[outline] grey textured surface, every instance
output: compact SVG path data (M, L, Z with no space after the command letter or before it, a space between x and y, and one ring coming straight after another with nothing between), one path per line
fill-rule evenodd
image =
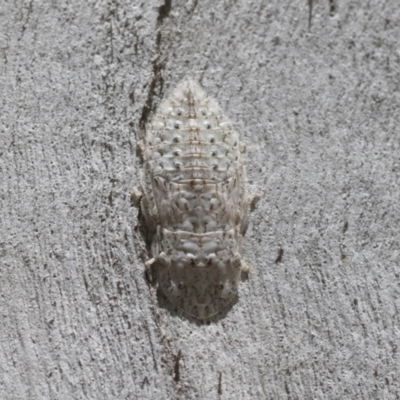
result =
M310 18L308 1L175 1L171 3L114 1L35 1L12 2L0 1L0 63L1 89L0 146L1 211L0 230L0 398L9 399L233 399L395 399L400 397L399 321L400 123L400 6L398 1L314 1ZM159 298L144 277L140 249L142 239L136 228L137 209L132 206L129 193L138 182L140 165L134 145L159 102L182 78L195 78L221 105L248 146L247 169L252 185L263 195L251 218L245 252L252 271L241 284L238 302L208 325L180 316Z

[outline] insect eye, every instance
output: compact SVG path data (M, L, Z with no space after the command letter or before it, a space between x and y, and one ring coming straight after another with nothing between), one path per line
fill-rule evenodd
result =
M210 139L210 143L214 143L215 142L215 138L213 137L211 138Z
M179 137L175 136L173 139L174 144L175 143L178 143L179 141Z

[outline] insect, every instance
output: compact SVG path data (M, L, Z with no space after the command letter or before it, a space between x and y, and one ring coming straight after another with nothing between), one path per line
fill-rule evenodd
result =
M217 102L209 98L199 85L190 80L180 83L170 97L165 100L155 115L144 141L137 143L143 154L143 194L136 192L136 197L141 203L141 207L151 239L151 250L153 258L145 262L148 269L156 267L158 285L170 301L187 313L199 319L205 319L217 313L228 305L236 295L242 270L247 272L248 268L242 260L242 244L247 222L250 205L258 200L259 194L246 195L246 175L242 157L245 150L245 144L241 143L229 120L222 112Z

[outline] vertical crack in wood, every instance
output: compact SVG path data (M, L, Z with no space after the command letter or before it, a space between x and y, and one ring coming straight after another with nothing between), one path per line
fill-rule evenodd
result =
M275 264L280 263L282 261L283 253L284 255L284 250L281 246L278 251L278 255L275 261Z
M179 382L180 378L180 366L179 361L180 363L181 355L182 355L181 350L179 350L177 355L175 359L174 368L174 378L175 382Z
M28 6L27 15L25 22L23 24L20 39L19 37L18 41L22 40L23 37L31 16L33 9L33 0L31 0Z
M336 7L335 0L329 0L329 13L332 18L336 13Z
M159 6L155 29L156 31L155 45L153 53L152 66L152 72L146 100L142 109L142 113L139 121L140 139L144 138L146 123L148 122L149 116L153 108L153 98L156 87L158 84L160 87L160 97L162 97L163 91L163 84L162 71L164 67L164 64L160 62L160 51L162 35L161 34L161 30L164 20L170 13L172 1L170 0L164 0L164 2Z

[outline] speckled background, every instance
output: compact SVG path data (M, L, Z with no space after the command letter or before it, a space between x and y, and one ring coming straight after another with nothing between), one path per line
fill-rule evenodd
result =
M399 315L400 299L399 238L400 214L400 5L397 0L347 1L340 0L298 1L106 1L85 2L73 1L3 1L0 5L0 69L1 101L0 124L0 315L0 398L9 399L390 399L400 398ZM196 79L220 104L247 145L247 169L251 186L263 196L252 214L244 254L252 270L241 284L239 297L232 307L203 325L174 311L145 279L142 256L143 239L137 227L137 211L130 198L131 187L139 185L140 165L135 144L163 98L184 78Z

